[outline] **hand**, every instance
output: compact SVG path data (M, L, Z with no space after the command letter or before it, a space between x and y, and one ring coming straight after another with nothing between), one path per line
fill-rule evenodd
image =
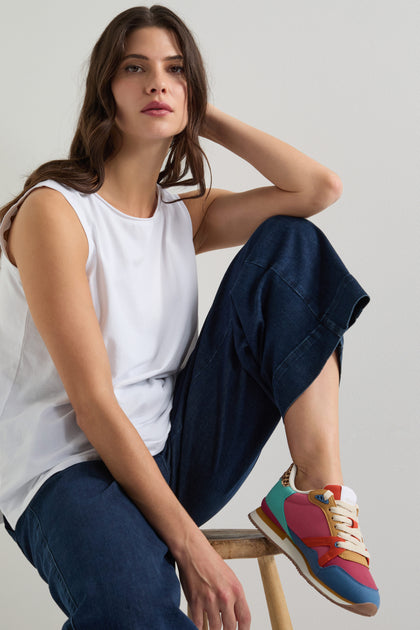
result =
M204 611L208 614L209 630L237 630L250 630L250 613L241 584L234 573L211 546L200 531L199 536L189 543L188 549L183 555L182 559L177 559L182 587L190 607L193 621L199 630L203 627Z

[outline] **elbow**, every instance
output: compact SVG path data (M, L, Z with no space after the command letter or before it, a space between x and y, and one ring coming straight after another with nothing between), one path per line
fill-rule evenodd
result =
M330 192L330 197L332 200L330 204L334 203L341 197L343 190L343 185L342 181L339 176L335 173L331 172L328 179L328 188Z
M309 198L308 208L308 216L312 216L320 212L333 204L341 197L343 188L342 182L338 175L331 171L328 171L321 176L313 187L313 191Z
M323 177L318 189L316 196L316 203L315 201L316 212L320 212L333 204L341 197L343 190L343 185L339 176L335 173L329 170L328 173Z

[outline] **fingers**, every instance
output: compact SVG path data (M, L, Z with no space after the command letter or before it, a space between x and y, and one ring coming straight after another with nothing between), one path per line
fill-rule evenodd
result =
M223 630L250 630L251 618L249 609L242 587L238 584L233 590L234 594L234 598L220 596L222 597L218 600L223 602L221 606L221 618ZM220 628L215 625L215 630ZM210 630L212 630L212 626L210 624Z
M198 601L191 608L191 616L192 620L199 630L205 627L203 622L205 613L207 616L209 630L240 630L250 630L251 624L251 615L245 598L243 592L236 601L232 601L229 597L221 595L208 599L206 603L201 606Z
M204 621L205 615L207 616L208 626L209 630L222 630L222 622L216 596L210 596L202 604L198 601L191 606L191 619L197 627L200 630L204 627ZM235 625L230 628L236 630L236 620Z
M227 609L222 612L222 616L221 616L223 624L223 630L236 630L237 626L237 620L235 615L234 608L230 607L232 608Z
M243 599L237 602L235 606L235 615L238 622L238 630L250 630L251 626L251 614L247 603L244 597Z
M222 622L220 614L220 612L214 611L208 611L207 614L209 626L209 630L221 630L222 626ZM232 625L231 630L236 628L237 627Z

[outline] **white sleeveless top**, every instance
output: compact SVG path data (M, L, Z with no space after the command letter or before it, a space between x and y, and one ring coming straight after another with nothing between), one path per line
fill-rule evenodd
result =
M158 205L152 218L138 218L122 213L96 194L83 194L51 180L37 184L60 191L73 208L87 236L89 251L86 267L92 299L108 353L117 400L153 455L163 450L170 428L170 414L175 376L186 359L195 342L197 331L197 277L191 220L185 205L179 197L158 186ZM14 529L19 517L42 484L53 474L79 462L100 458L76 423L75 414L57 371L31 317L22 287L19 272L7 256L5 233L26 194L5 216L0 226L0 371L0 509ZM164 204L175 199L176 203Z

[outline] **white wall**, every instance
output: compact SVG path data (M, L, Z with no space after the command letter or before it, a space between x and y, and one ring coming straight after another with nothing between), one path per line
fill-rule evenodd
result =
M368 627L382 630L417 629L418 543L419 503L416 496L419 436L419 281L419 58L420 15L417 0L297 0L293 2L237 0L175 0L166 4L181 15L197 36L207 63L215 105L285 140L337 172L345 184L342 198L314 220L327 234L348 267L371 296L371 303L346 338L341 395L342 456L346 482L358 492L362 527L372 558L372 567L383 597L380 614L369 620L338 609L308 587L289 562L280 556L278 563L295 629L339 627L346 630ZM2 7L0 34L1 99L0 104L0 205L20 190L25 175L41 162L66 154L72 136L83 85L82 70L95 40L113 16L132 5L115 0L25 1ZM58 630L65 618L50 598L47 588L5 532L0 527L0 628L6 630ZM247 516L290 462L281 427L269 443L249 480L211 525L225 527L248 527ZM206 145L212 166L215 186L237 191L264 184L264 179L244 163L217 146ZM206 254L198 259L201 297L200 313L203 318L223 272L236 250ZM255 561L233 562L245 587L254 616L253 630L269 627Z

